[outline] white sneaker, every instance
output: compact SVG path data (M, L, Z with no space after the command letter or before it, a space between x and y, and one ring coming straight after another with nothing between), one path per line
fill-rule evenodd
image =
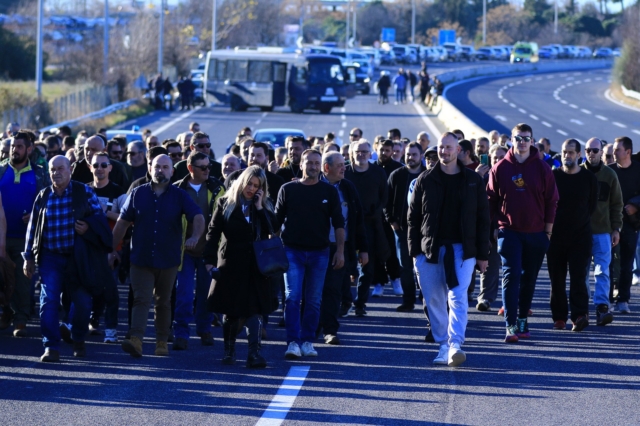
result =
M466 361L466 356L465 352L460 349L460 344L455 343L451 345L448 351L448 365L451 367L455 367L460 365Z
M285 353L285 358L291 360L300 358L302 356L301 354L299 345L295 342L290 342L292 343L289 343L287 351Z
M117 331L116 329L105 329L105 332L104 343L116 343L118 342Z
M632 279L632 285L635 285L633 286L640 284L640 276L634 273Z
M304 342L302 345L301 350L302 356L310 356L317 357L318 355L317 351L314 348L312 343L310 342Z
M441 344L440 347L439 352L437 356L433 361L434 366L435 365L447 365L448 361L448 356L449 348L447 344Z
M372 292L372 297L382 297L383 295L383 286L380 284L376 284Z
M395 295L398 296L403 296L404 293L401 285L401 281L400 278L396 278L398 279L394 279L392 283L394 296Z

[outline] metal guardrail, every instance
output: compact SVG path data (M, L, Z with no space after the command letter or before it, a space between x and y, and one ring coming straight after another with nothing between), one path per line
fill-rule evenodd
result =
M84 115L80 117L51 125L40 129L41 132L46 131L66 125L70 127L74 126L82 121L101 118L107 115L120 110L127 108L139 100L136 98L122 102L114 104L100 110Z

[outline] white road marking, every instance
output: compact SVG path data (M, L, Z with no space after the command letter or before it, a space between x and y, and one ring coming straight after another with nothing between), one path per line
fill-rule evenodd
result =
M338 135L341 139L344 135L344 130L340 130L338 133Z
M602 80L602 77L598 77L593 80L599 81Z
M511 108L516 108L516 105L514 103L510 103L509 106L513 107Z
M512 87L516 85L513 83L511 83L507 86Z
M346 112L346 107L342 107L341 110L341 112L344 112L342 113Z
M515 83L518 85L519 85L523 83L522 80L520 80Z
M589 79L585 79L584 82L586 83L591 82L591 81L590 77Z
M571 119L570 122L573 123L577 124L578 125L583 125L584 123L579 120L575 119Z
M636 129L632 130L632 132L640 135L640 131L638 130L634 130Z
M565 100L561 100L559 101L563 104L567 104L569 103Z
M154 130L154 134L160 134L166 130L172 127L177 123L182 120L190 116L196 112L200 110L198 109L193 109L184 113L160 127Z
M346 115L342 114L341 117L342 120L346 120Z
M600 115L595 115L595 117L599 119L604 121L608 121L609 120L605 117Z
M347 127L347 125L346 121L343 121L342 123L342 127L345 128Z
M540 122L547 127L551 127L553 126L549 123L545 121Z
M530 118L535 119L533 120L537 120L540 119L536 116L532 114L530 114Z
M518 109L521 113L526 114L527 112L527 111L521 108Z
M541 81L542 79L542 77L539 77L535 78L535 81Z
M564 136L568 136L568 133L564 132L563 130L557 129L557 132L562 135Z
M295 366L290 368L288 375L286 376L276 394L263 414L256 424L256 426L278 426L282 424L293 404L310 370L310 366Z
M504 116L500 115L495 115L497 116L493 117L501 121L506 122L507 120Z
M586 109L581 109L582 112L586 114L591 114L591 111L590 111Z
M578 106L574 104L569 104L570 107L576 109L578 109Z
M503 99L503 102L508 103L510 102L506 99Z
M617 122L612 122L612 124L618 127L622 128L626 128L627 126L624 124Z
M268 114L268 112L264 112L262 115L262 118L265 118Z
M553 76L547 76L547 79L552 79L555 77Z
M527 82L531 82L533 80L530 78L528 78L523 81Z
M611 94L611 90L607 89L605 92L605 98L609 101L618 105L626 109L630 109L631 110L640 112L640 108L635 107L630 105L628 105L613 98Z
M426 113L418 103L414 103L413 105L421 117L423 121L427 126L433 137L437 135L442 134L441 133L432 121L427 115ZM505 102L507 102L506 99Z

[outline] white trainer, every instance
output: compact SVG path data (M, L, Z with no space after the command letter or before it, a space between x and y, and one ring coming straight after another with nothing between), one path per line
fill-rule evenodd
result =
M404 293L401 285L401 281L400 278L396 278L398 279L394 279L392 283L394 296L395 295L398 296L403 296Z
M117 331L116 329L105 329L105 332L104 343L116 343L118 342Z
M308 356L317 357L318 355L317 351L314 348L312 343L310 342L304 342L302 345L301 350L302 356Z
M439 352L437 356L433 361L434 366L435 365L447 365L448 361L448 356L449 348L447 344L441 344L440 347Z
M455 367L460 365L466 361L466 356L465 352L460 349L460 344L455 343L450 346L448 353L448 365L451 367Z
M376 284L372 292L372 297L382 297L383 295L383 288L382 284Z
M290 343L289 343L287 351L285 353L285 358L291 360L300 358L302 356L301 353L300 348L297 342L292 342Z

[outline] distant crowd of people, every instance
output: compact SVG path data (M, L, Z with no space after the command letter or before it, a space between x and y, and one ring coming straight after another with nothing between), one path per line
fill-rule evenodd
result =
M128 142L125 135L108 140L103 128L95 136L62 127L55 133L30 131L14 123L6 129L0 175L0 330L12 327L15 338L29 336L28 323L38 311L44 348L42 362L59 362L62 341L71 345L75 358L87 356L86 335L102 335L105 343L119 343L125 352L136 358L146 354L143 343L151 306L155 313L155 356L169 356L169 350L189 350L193 326L202 346L214 345L213 326L221 326L223 338L222 364L236 363L236 339L244 326L248 340L246 367L263 368L268 364L261 352L271 315L281 308L280 326L286 327L286 359L319 356L314 344L319 339L330 345L340 344L340 320L347 315L366 317L369 298L383 296L387 284L391 293L402 298L397 312L412 312L421 302L426 324L425 341L440 345L433 364L457 366L465 362L464 344L470 300L481 313L493 310L500 296L506 343L534 338L528 324L538 275L546 254L551 285L550 328L580 332L593 322L600 327L614 322L613 312L629 314L630 288L638 279L640 265L636 257L640 219L640 167L630 137L617 137L612 144L594 136L584 145L570 137L556 154L547 138L535 139L532 126L518 123L507 136L494 131L476 140L466 139L462 130L444 132L433 145L427 132L420 132L414 141L402 137L399 128L367 140L361 127L349 131L349 141L339 146L333 133L320 137L287 137L284 148L253 140L250 127L243 128L220 161L216 159L209 136L194 122L174 139L161 140L150 130L143 131L143 140ZM254 243L279 235L289 268L282 274L266 274L261 267ZM126 317L122 314L119 285L128 287ZM590 273L592 264L596 286L591 292ZM126 336L119 336L118 329L126 324ZM480 289L474 298L477 275Z

